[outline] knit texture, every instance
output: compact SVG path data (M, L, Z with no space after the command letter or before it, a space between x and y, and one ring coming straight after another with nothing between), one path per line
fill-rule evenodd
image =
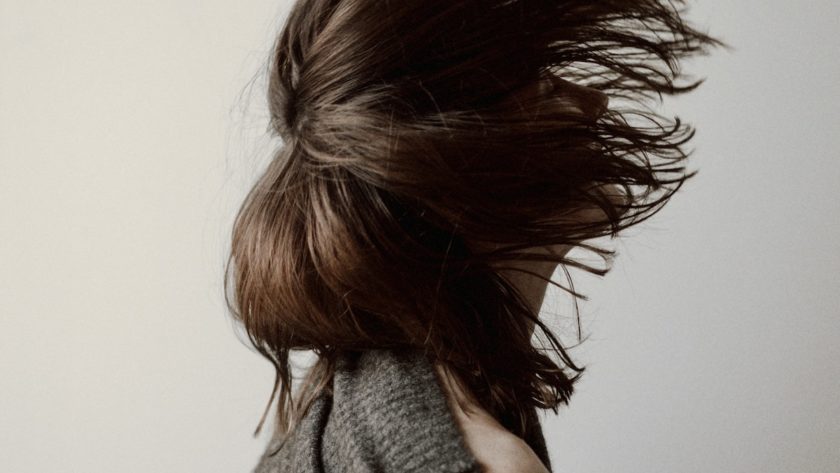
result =
M315 400L298 426L277 454L269 456L281 443L276 436L269 443L253 473L477 473L482 471L474 456L469 450L448 406L446 395L435 374L433 366L420 350L387 350L381 349L346 355L338 360L331 396L323 393ZM530 410L525 440L551 472L550 463L540 423L535 410Z

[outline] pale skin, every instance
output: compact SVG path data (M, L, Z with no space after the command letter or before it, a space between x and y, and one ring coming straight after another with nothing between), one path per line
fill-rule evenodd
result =
M461 389L444 366L436 363L435 368L457 425L463 434L467 448L473 453L485 473L548 473L548 469L525 441L506 429L477 402L474 395ZM501 274L520 291L534 314L539 314L550 279L559 263L550 261L504 261L505 266L524 269L540 275L543 279L518 271L501 270ZM597 90L574 84L552 76L548 81L541 81L539 87L559 87L569 91L569 95L577 98L577 110L595 119L606 111L608 100L605 94ZM531 249L534 253L552 253L562 256L571 250L571 246L558 245ZM581 210L576 214L579 219L600 221L605 217L599 208ZM605 186L601 189L616 203L622 202L624 197L617 186ZM461 406L466 406L471 412L467 414Z
M485 473L549 473L539 458L525 441L504 428L496 419L483 409L453 382L449 382L448 374L441 365L436 364L435 368L441 380L455 421L462 433L467 447L473 454ZM460 407L459 402L468 405L472 412L468 414Z

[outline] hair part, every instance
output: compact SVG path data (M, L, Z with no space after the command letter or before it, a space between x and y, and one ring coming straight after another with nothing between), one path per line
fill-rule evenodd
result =
M555 261L564 269L575 267L601 276L609 272L562 255L524 253L527 248L564 244L591 250L609 263L616 252L588 244L583 241L617 233L654 215L696 171L687 172L685 147L695 130L680 120L668 121L647 107L649 101L694 90L703 80L680 84L680 60L726 44L691 27L682 18L684 2L652 0L570 0L446 1L301 0L295 3L273 48L269 71L270 132L284 142L245 199L233 225L231 253L225 273L226 302L235 319L243 324L254 347L275 366L276 378L270 401L254 435L260 431L274 397L278 395L275 435L289 435L319 392L328 391L338 355L373 348L418 348L432 360L445 363L486 408L519 436L525 431L526 408L553 408L568 401L584 368L575 364L557 338L500 272L506 261ZM594 120L575 106L581 99L564 87L550 87L522 96L539 81L560 79L605 93L615 103ZM310 350L318 356L296 395L292 393L291 351ZM573 215L582 208L601 208L605 219L597 222L578 222ZM610 201L599 189L604 183L619 186L626 196L623 202ZM528 324L538 327L550 346L533 346ZM583 295L546 280L580 299Z

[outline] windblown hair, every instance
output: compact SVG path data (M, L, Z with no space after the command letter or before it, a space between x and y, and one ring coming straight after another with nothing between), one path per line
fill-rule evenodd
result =
M329 389L339 355L374 348L423 350L430 360L444 363L493 415L520 437L526 429L525 409L566 405L583 370L572 361L561 343L501 272L507 261L554 261L567 272L567 265L601 276L609 272L562 255L528 253L528 248L565 244L590 250L610 262L615 252L583 241L617 233L654 215L695 171L687 172L685 144L695 135L692 126L658 116L646 102L695 89L703 80L680 84L680 60L726 44L695 29L683 21L684 2L655 0L301 0L295 3L275 44L269 70L270 131L284 141L240 208L232 231L232 247L225 274L226 303L258 351L275 365L275 387L255 434L259 433L274 398L278 396L276 434L288 436L318 394ZM605 93L613 105L596 118L582 112L576 89L533 86L543 81L552 84L572 83ZM293 394L290 353L296 350L312 350L317 360ZM603 221L580 221L574 217L581 208L601 208ZM625 195L619 203L607 198L600 186L617 185ZM538 327L551 346L534 347L529 327ZM547 280L579 299L586 296Z

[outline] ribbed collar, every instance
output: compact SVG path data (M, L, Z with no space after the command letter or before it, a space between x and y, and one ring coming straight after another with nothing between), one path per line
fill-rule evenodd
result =
M464 473L481 471L477 462L469 450L447 404L446 396L435 374L433 366L420 351L370 350L339 358L333 383L333 396L322 394L313 403L298 427L275 456L268 456L279 444L279 439L272 439L253 473ZM529 412L529 429L524 439L550 470L550 463L541 427L536 411Z

